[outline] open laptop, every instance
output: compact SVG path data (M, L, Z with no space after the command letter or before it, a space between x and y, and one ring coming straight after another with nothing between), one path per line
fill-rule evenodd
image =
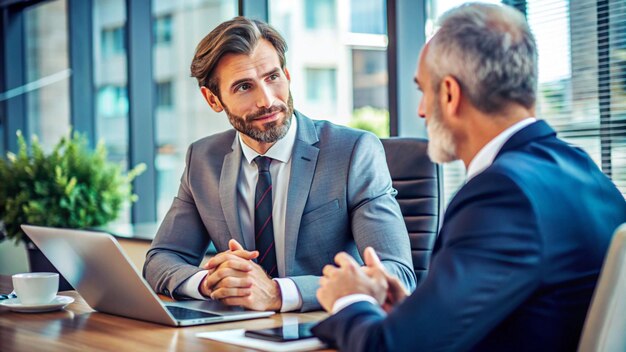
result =
M22 225L22 229L35 244L92 308L100 312L172 326L186 326L266 317L275 313L246 310L240 307L231 307L214 300L202 301L198 300L163 303L137 271L113 236L100 232Z

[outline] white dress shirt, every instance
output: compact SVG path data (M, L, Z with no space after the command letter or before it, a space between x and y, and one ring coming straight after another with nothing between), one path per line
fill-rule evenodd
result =
M467 175L466 182L479 174L489 167L502 147L516 132L537 121L535 117L529 117L518 122L505 130L486 144L475 156L471 161L467 169ZM342 297L335 302L332 309L332 314L335 314L346 307L354 303L362 301L366 301L377 304L373 297L368 296L364 294L354 294Z
M505 130L486 144L475 156L471 161L467 169L467 175L466 182L467 182L490 166L498 153L502 147L516 132L537 121L535 117L529 117L518 122Z
M291 125L285 137L279 140L263 155L273 159L270 165L270 172L272 180L273 220L272 218L278 273L279 278L274 279L280 287L282 299L281 312L296 310L302 306L302 299L296 285L291 279L285 278L285 233L287 198L291 169L291 157L296 138L297 126L297 120L294 115L291 120ZM237 134L243 155L237 186L237 196L240 224L246 243L255 244L254 227L254 204L256 184L258 179L258 170L254 160L259 154L244 143L239 132ZM196 299L206 299L199 291L199 285L208 272L204 270L195 274L184 282L179 290L183 294Z

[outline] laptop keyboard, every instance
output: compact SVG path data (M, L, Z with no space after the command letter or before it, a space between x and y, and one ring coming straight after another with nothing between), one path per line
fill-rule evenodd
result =
M195 319L218 317L222 315L195 310L180 307L176 306L165 306L169 311L174 317L174 318L178 320Z

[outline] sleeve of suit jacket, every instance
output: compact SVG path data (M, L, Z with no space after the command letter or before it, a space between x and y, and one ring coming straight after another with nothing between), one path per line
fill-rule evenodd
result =
M380 140L372 134L364 132L355 143L352 151L347 181L347 200L351 231L359 253L362 254L366 247L371 246L376 250L386 268L392 273L400 278L406 287L412 290L417 285L411 259L410 245L406 228L398 203L395 199L396 191L392 188L391 179L386 162L384 151ZM291 278L296 284L301 294L303 302L302 311L321 309L316 297L316 292L319 287L319 276L296 276ZM362 258L356 258L359 262Z
M374 134L366 133L357 142L353 152L348 178L348 200L352 232L358 249L361 255L367 246L372 246L376 251L388 271L398 277L411 292L415 288L416 280L411 257L411 250L407 231L401 211L395 198L397 191L393 188L382 143Z
M540 269L542 242L537 230L536 217L532 204L522 190L509 178L504 175L493 173L484 173L471 180L479 186L466 188L460 202L450 205L441 233L441 246L433 259L428 277L406 300L387 315L374 305L365 302L357 303L345 308L317 326L314 331L322 339L346 351L441 351L468 349L482 339L499 322L511 313L536 287Z
M149 251L146 256L143 271L143 275L155 291L175 298L179 298L175 290L186 280L194 274L202 269L198 267L202 260L210 240L207 231L202 222L189 190L189 172L190 162L193 151L193 144L187 152L185 168L178 193L173 202L171 207L162 223Z

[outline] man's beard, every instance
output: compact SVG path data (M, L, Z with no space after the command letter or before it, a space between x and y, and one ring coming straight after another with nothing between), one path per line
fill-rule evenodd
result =
M238 116L231 113L228 108L224 105L223 106L231 124L236 130L259 142L266 143L273 143L279 140L285 136L289 129L294 111L293 104L293 99L290 91L287 106L281 103L275 104L268 108L262 108L250 115L246 116ZM285 116L279 120L268 122L263 125L263 129L255 127L253 124L254 120L262 116L279 112L283 112Z
M448 128L444 126L442 119L442 113L441 108L437 102L435 102L431 118L429 120L427 126L427 130L429 138L428 151L429 158L436 163L445 163L457 160L458 158L456 154L456 145L453 134Z

